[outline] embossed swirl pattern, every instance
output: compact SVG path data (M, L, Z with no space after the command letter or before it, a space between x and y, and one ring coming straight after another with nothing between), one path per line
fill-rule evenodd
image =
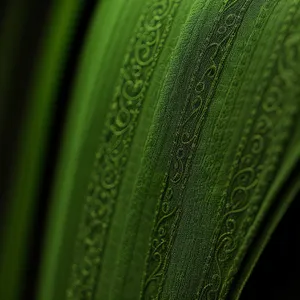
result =
M210 264L210 269L201 285L197 299L215 300L220 299L225 299L245 251L239 250L250 228L266 194L270 183L275 176L280 156L286 144L290 130L291 121L296 110L295 104L288 101L294 99L300 91L295 79L300 77L300 73L295 66L299 66L300 60L300 35L299 28L295 31L295 25L290 26L297 7L295 2L290 11L288 17L278 37L277 43L264 71L261 83L257 90L256 98L259 102L259 106L251 114L251 118L247 121L244 134L240 142L234 164L228 180L228 188L224 199L226 204L222 219L215 233L216 237L216 246ZM279 117L281 121L280 129L277 125ZM299 24L300 19L298 15L298 21L294 20L294 24ZM285 97L290 94L290 98Z
M205 40L204 46L201 51L191 78L187 93L188 97L185 101L185 106L178 125L171 153L171 158L168 164L166 178L163 184L164 188L159 200L159 205L155 223L152 233L149 251L146 264L146 274L144 278L141 294L141 299L159 299L162 291L169 259L170 252L178 223L181 214L180 205L191 165L198 143L201 131L201 127L214 93L227 56L231 48L238 30L245 14L252 0L235 0L225 2L222 9L219 14L211 31Z
M117 198L121 180L127 161L134 133L149 84L150 79L152 75L158 59L169 32L176 12L182 0L153 0L148 2L144 13L140 18L135 35L132 39L121 70L119 81L103 133L100 140L101 148L96 156L83 215L83 219L77 240L75 257L67 297L69 299L91 299L95 288L97 275L101 266L101 257L105 246L106 238Z

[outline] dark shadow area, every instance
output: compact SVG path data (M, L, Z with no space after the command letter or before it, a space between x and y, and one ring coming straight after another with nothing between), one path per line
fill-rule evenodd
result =
M299 241L299 219L300 205L299 201L300 192L289 208L286 214L275 231L262 254L249 279L243 291L240 300L261 300L265 299L280 300L284 299L289 300L295 300L300 299L300 294L299 287L300 281L299 268L300 268L298 256L300 252Z

